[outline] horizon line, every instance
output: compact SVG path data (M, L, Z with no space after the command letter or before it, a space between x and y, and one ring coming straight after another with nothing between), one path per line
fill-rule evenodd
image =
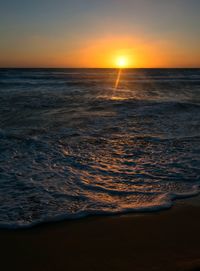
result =
M44 67L46 66L40 67L16 67L12 66L14 67L0 67L0 69L120 69L117 67L58 67L60 66L54 67ZM123 68L124 70L131 69L200 69L200 65L199 67L190 67L186 66L184 67L129 67Z

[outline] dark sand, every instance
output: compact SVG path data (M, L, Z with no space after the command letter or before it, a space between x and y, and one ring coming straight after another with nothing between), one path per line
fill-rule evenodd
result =
M85 218L74 221L68 221L39 226L31 229L14 231L4 230L0 230L1 261L0 265L2 271L9 270L24 270L28 271L32 270L36 271L67 270L107 270L111 271L118 270L171 270L191 270L195 271L200 270L200 207L199 200L188 199L185 203L177 202L175 207L169 210L155 213L145 214L132 214L120 216L104 217L95 217Z

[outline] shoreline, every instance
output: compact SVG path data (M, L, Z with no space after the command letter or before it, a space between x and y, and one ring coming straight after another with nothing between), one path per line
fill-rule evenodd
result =
M112 217L121 216L134 215L146 215L156 213L160 213L165 211L170 210L176 206L180 206L180 204L191 203L193 204L191 205L196 205L200 206L200 193L196 190L195 192L190 194L173 197L169 203L162 206L157 206L147 207L119 212L107 213L87 214L80 215L76 217L75 216L70 217L63 215L58 216L54 218L50 218L46 220L33 222L30 224L25 225L11 224L0 224L0 231L3 230L13 231L28 230L34 228L41 227L49 225L53 225L63 223L82 220L85 219ZM199 185L195 188L199 187Z
M199 215L200 207L200 196L190 198L176 201L176 205L169 209L157 212L145 213L132 213L120 215L108 216L94 216L81 219L42 224L32 228L12 230L8 229L0 229L1 252L1 266L2 270L11 270L15 269L26 270L91 270L166 270L195 271L200 270L200 233L199 235L200 221Z

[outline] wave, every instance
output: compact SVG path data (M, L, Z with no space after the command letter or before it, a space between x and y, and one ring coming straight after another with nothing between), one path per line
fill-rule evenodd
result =
M119 208L116 210L111 209L107 210L102 208L101 210L97 209L89 210L79 210L76 214L69 213L55 214L52 216L48 216L48 214L44 217L37 220L26 222L28 221L20 221L12 223L0 222L0 228L5 229L22 229L31 228L40 224L44 224L48 223L59 222L67 220L78 219L90 216L114 215L133 213L157 212L162 210L169 209L173 204L174 200L186 198L196 196L199 194L199 186L195 186L193 191L185 193L179 193L175 194L175 193L161 195L158 199L157 203L147 205L143 206L131 207L128 206Z
M145 212L161 210L173 206L173 201L181 197L193 196L199 193L200 173L200 113L200 96L198 78L200 70L159 70L125 71L118 89L112 87L117 70L64 70L0 70L0 227L11 228L29 227L41 223L66 219L74 219L90 215L113 214L132 212ZM171 82L159 82L167 79ZM180 82L183 78L186 82ZM149 83L145 81L151 79Z

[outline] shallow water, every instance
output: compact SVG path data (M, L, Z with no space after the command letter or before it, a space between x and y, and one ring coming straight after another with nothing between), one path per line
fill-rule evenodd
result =
M122 71L118 89L114 89L117 71L112 69L0 69L0 227L24 227L47 221L69 218L75 218L92 214L103 214L142 211L151 211L171 207L173 199L197 194L199 190L200 178L200 69L154 69L126 70Z

